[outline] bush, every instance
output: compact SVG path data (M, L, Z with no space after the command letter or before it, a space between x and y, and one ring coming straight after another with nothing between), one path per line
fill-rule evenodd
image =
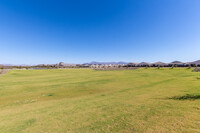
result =
M195 72L200 72L200 68L196 67L197 68L193 68L195 69L191 71Z
M174 65L172 65L171 69L175 68L174 67Z

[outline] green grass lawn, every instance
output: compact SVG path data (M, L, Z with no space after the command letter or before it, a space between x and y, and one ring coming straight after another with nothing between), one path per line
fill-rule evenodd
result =
M200 79L197 79L198 73L185 68L163 69L150 68L150 69L127 70L115 71L99 71L87 69L41 70L14 70L5 75L0 76L0 133L19 132L33 132L37 133L44 132L54 133L57 132L61 133L68 132L81 132L85 133L90 132L122 132L169 133L200 133Z

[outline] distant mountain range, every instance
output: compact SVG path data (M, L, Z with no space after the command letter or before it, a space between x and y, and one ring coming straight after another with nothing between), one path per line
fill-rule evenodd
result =
M96 65L103 64L101 65L115 64L125 64L125 65L130 63L132 62L122 62L124 61L116 62L99 62L93 61L89 63L84 63L85 65L98 64ZM189 62L187 63L196 64L200 64L200 60L196 60L198 61ZM176 64L184 63L180 61L174 61L170 63L178 63ZM151 63L150 62L150 64L151 64Z
M4 66L33 66L35 65L31 65L21 64L16 65L14 64L1 64Z
M198 60L196 61L190 63L196 64L200 64L200 60Z
M96 65L100 64L105 65L113 64L117 64L122 65L122 64L126 65L130 63L133 63L131 62L122 62L124 61L116 62L101 62L93 61L89 63L84 63L82 64L87 65L98 64ZM29 65L23 64L19 65L9 64L0 64L0 65L9 66L36 66L34 65ZM198 61L188 62L186 63L195 64L200 64L200 60L196 60ZM174 61L170 63L178 63L178 64L183 62L178 61Z
M111 64L125 64L125 65L131 62L121 62L123 61L117 62L99 62L93 61L89 63L84 63L85 65L98 64L106 65Z

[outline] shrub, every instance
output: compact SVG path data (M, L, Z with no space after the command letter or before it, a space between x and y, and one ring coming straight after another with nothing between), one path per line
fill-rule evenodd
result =
M197 68L193 68L195 69L191 71L195 72L200 72L200 68L196 67Z
M2 66L0 66L0 69L3 70L5 68Z
M174 67L174 63L171 68L172 70Z

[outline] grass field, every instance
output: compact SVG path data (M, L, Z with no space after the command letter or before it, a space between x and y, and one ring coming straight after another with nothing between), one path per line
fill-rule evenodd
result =
M199 74L195 72L191 72L192 69L180 68L169 69L169 68L161 69L152 68L148 69L129 70L113 71L99 71L87 69L41 70L14 70L5 75L0 76L0 133L21 132L33 132L37 133L44 132L54 133L57 132L61 133L68 132L101 132L120 132L171 133L200 133L200 81L196 78Z

